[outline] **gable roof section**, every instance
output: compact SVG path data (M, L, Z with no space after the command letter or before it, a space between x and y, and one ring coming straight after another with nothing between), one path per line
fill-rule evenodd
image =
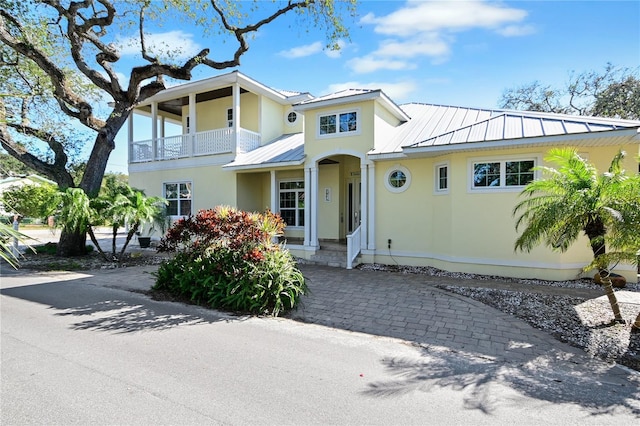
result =
M348 89L342 91L304 101L294 105L294 110L299 111L305 111L313 109L342 105L350 103L372 100L381 104L402 122L410 121L410 117L381 90L361 89Z
M303 164L305 156L304 151L304 137L303 133L296 133L282 136L271 142L247 153L239 154L234 161L223 166L224 169L231 170L245 170L261 168L271 168L278 167L295 166Z

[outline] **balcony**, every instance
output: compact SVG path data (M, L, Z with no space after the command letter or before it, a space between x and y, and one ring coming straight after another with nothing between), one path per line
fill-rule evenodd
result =
M160 138L141 141L131 142L129 155L130 163L136 163L165 160L230 153L242 153L251 151L261 146L261 135L245 129L239 129L236 142L236 136L233 128L222 128L194 133Z

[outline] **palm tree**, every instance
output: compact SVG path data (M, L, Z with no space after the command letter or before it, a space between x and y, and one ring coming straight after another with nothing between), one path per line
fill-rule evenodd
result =
M557 148L549 151L545 161L555 164L557 168L539 166L535 169L542 171L543 177L528 184L520 195L527 198L516 205L513 211L514 216L520 214L516 222L516 230L524 225L524 229L515 244L515 250L530 251L541 242L555 250L566 251L583 232L588 238L595 259L587 268L598 269L607 296L612 308L616 322L623 322L610 277L609 265L613 262L627 261L633 263L637 262L636 254L640 245L638 234L640 227L640 175L628 176L622 168L622 163L625 153L621 151L615 156L607 173L599 174L595 166L580 157L575 149Z

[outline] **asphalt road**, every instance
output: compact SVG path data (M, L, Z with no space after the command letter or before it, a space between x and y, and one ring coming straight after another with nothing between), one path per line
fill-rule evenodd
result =
M510 365L486 375L481 358L470 361L471 355L432 346L427 349L399 340L351 332L284 319L236 317L181 304L153 301L143 294L107 286L85 274L59 273L10 273L3 264L1 307L1 425L45 424L296 424L382 424L386 425L437 424L509 425L636 424L640 418L640 402L628 399L639 394L618 383L601 383L601 389L585 388L579 392L620 392L619 404L602 407L554 395L554 384L565 380L560 376L550 377L544 390L531 379L519 379L517 366ZM122 280L136 280L135 275L122 274Z

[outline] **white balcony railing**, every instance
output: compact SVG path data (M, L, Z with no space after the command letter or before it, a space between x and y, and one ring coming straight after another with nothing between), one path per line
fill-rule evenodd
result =
M132 142L130 146L130 161L134 163L182 158L196 156L221 154L234 152L239 153L248 152L257 148L261 145L261 135L245 129L239 129L236 148L234 151L234 130L230 128L223 128L189 134L166 137L150 140Z
M361 251L361 226L358 226L351 234L347 235L347 260L346 264L348 269L352 269L353 265L353 262L360 253Z

